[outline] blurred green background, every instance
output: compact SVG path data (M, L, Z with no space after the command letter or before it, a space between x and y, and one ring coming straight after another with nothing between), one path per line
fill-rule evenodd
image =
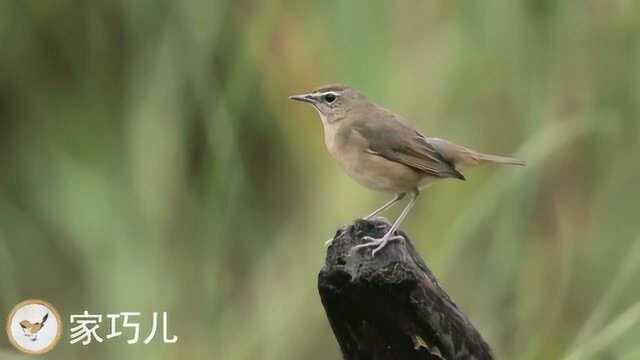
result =
M337 81L354 86L378 103L410 118L428 135L443 137L482 151L515 155L530 162L527 168L486 167L467 171L468 182L444 181L428 189L403 226L442 283L502 359L640 359L640 190L640 3L630 0L595 1L326 1L307 3L292 1L3 1L0 11L0 322L17 302L34 297L52 301L67 316L87 310L94 313L169 311L171 331L180 336L177 344L126 345L124 336L86 347L68 344L69 331L47 359L340 359L340 355L317 294L316 277L325 257L323 242L341 227L391 198L362 188L344 174L324 150L319 119L312 108L288 101L286 96ZM11 348L5 336L0 336L0 360L25 359Z

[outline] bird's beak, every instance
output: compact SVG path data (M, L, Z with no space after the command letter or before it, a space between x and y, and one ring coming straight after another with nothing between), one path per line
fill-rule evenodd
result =
M314 97L310 94L302 94L298 95L295 95L289 96L289 99L299 101L311 103L314 103L315 101Z

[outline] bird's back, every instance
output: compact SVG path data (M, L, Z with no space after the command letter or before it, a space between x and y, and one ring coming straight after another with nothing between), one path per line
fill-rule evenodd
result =
M388 110L373 104L370 111L358 112L362 115L355 116L350 126L368 141L370 151L391 161L398 162L431 176L444 178L445 177L464 178L452 163L445 158L426 140L427 138L408 121L400 116Z

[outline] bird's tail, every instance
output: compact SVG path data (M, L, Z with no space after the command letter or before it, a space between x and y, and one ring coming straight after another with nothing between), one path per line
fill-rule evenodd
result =
M474 153L476 159L481 163L493 163L511 165L525 166L526 162L515 158L495 155L486 154L478 153Z

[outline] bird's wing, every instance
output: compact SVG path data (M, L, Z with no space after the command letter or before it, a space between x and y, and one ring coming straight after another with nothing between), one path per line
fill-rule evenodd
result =
M437 177L451 177L464 180L464 176L457 170L452 162L447 161L437 149L427 141L423 135L405 120L387 110L379 108L374 111L367 111L367 117L359 117L353 121L352 128L368 141L369 147L369 152L383 157L391 161L399 162L416 170Z

